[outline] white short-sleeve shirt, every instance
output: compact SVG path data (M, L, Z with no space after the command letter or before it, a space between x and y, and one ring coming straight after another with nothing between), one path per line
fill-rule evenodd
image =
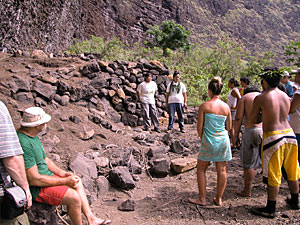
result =
M156 91L158 90L157 85L154 81L147 82L144 81L138 86L137 90L140 94L140 100L144 103L151 104L155 104L155 100L154 96Z

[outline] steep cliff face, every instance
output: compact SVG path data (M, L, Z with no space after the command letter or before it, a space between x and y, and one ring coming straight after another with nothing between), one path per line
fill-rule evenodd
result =
M27 1L13 0L2 0L0 4L1 19L0 24L0 31L1 45L10 50L18 48L23 49L29 49L38 48L48 52L60 52L71 44L74 38L81 40L92 35L100 36L106 39L116 36L126 43L130 44L143 40L148 26L156 24L168 19L174 20L193 32L192 41L209 45L225 34L240 40L252 51L258 50L265 51L270 49L279 54L283 53L283 46L287 44L289 40L296 40L299 36L300 24L296 21L300 20L300 4L295 0L280 1L276 0L254 0L250 1L244 0L155 0L93 0L33 0Z

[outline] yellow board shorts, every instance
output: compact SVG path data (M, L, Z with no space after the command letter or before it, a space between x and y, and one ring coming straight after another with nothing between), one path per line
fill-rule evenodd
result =
M287 129L285 130L266 132L263 133L262 150L262 157L263 179L264 182L271 186L279 187L281 183L282 172L281 171L282 166L283 166L287 174L288 181L297 181L300 177L300 171L298 161L298 147L296 138L294 133L292 129Z

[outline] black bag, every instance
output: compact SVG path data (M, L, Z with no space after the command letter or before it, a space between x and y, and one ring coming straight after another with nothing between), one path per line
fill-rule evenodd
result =
M27 203L27 200L25 191L19 186L11 186L13 187L4 188L4 194L3 201L1 209L1 216L3 219L7 219L9 220L23 214L24 212L25 207Z

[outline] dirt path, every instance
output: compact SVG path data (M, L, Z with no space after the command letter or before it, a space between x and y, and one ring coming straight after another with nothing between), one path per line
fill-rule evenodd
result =
M286 198L289 194L287 183L283 180L277 205L277 212L278 216L274 219L266 219L255 216L250 213L250 208L257 206L264 206L266 202L266 185L262 184L261 179L261 169L257 169L253 190L253 197L249 198L242 198L237 196L236 192L241 189L243 178L243 172L239 162L239 152L233 153L233 159L227 164L228 182L223 199L224 203L224 207L217 207L212 203L216 193L216 175L215 168L212 164L207 171L207 200L208 206L204 208L186 202L187 197L197 197L196 169L177 175L172 175L165 178L153 178L153 181L145 172L141 175L136 188L126 194L125 193L114 190L101 197L99 201L93 205L93 209L103 217L108 217L112 219L114 224L124 225L133 224L141 225L174 224L187 224L191 225L196 224L300 224L300 212L296 211L288 210L285 201ZM132 212L121 212L117 208L121 203L129 198L136 202L136 210ZM197 139L194 125L190 125L188 135ZM198 154L193 154L194 158Z

